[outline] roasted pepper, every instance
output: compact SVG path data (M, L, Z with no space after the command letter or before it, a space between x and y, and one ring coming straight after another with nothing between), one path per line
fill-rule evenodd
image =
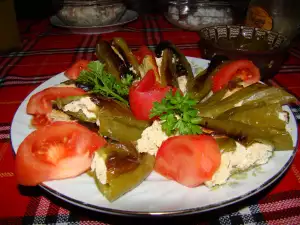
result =
M272 127L281 130L285 130L286 122L283 117L281 120L280 116L287 117L288 113L283 111L281 104L272 104L268 105L263 102L256 104L246 105L239 107L234 108L227 111L218 116L217 119L228 120L232 120L244 123L252 126L261 127Z
M169 49L164 49L162 53L162 60L160 68L160 82L163 87L168 86L179 87L176 73L176 66L172 61L172 56L173 54L171 50Z
M126 142L138 140L141 136L142 131L149 126L149 123L145 121L136 120L129 108L123 104L113 100L105 98L101 96L91 95L91 100L96 104L96 108L93 112L95 115L95 117L86 117L81 108L78 112L65 111L64 108L66 105L74 101L78 101L83 96L74 96L65 98L57 99L55 103L58 109L62 110L67 114L79 120L84 122L97 123L100 125L99 129L99 133L104 136L106 136L114 140Z
M116 144L109 144L102 148L96 152L92 164L93 176L100 191L110 202L114 201L123 195L137 186L145 179L149 176L153 169L155 160L155 156L146 153L138 154L134 146L129 144L114 143ZM100 163L99 159L104 163L104 168L99 168L97 164ZM135 153L133 152L135 149Z
M219 146L221 152L228 152L235 151L236 149L236 143L234 139L224 136L220 137L215 137L215 139L217 142Z
M191 94L192 98L198 101L200 101L204 99L210 92L211 91L212 81L211 76L205 76L205 75L198 78L195 78L195 82L193 87L192 90L192 91L187 92Z
M265 85L260 83L256 83L241 89L234 93L230 96L222 100L215 105L207 105L199 104L197 107L201 116L215 118L226 111L235 107L248 104L258 104L261 102L268 104L279 104L281 105L296 102L296 98L282 89Z
M188 91L192 96L196 100L200 101L206 97L210 92L212 88L212 78L215 73L219 70L219 66L223 64L228 58L224 56L222 56L216 55L218 56L214 56L209 64L208 68L200 74L195 77L188 79L187 85Z
M231 120L223 120L215 119L204 117L203 116L201 122L200 120L200 125L206 128L210 129L219 134L223 134L236 140L242 143L243 145L248 146L255 142L259 142L272 144L277 150L289 150L293 149L293 142L291 136L287 131L275 129L271 127L257 127Z
M97 118L98 118L100 124L99 133L104 136L106 136L114 140L125 142L134 141L138 140L141 137L142 131L150 125L147 121L136 120L129 108L121 103L115 101L110 99L106 99L99 96L93 96L92 99L100 108L98 112Z
M172 60L168 63L172 63L175 64L176 74L173 74L177 77L173 78L174 79L180 76L187 76L188 79L192 79L194 78L191 66L184 54L181 53L181 52L175 45L168 41L163 41L158 44L155 50L156 56L160 58L162 55L164 50L167 49L171 50L172 54Z
M117 37L112 39L112 46L123 58L126 61L127 65L132 66L134 73L134 74L136 77L140 77L141 76L140 71L139 64L135 56L131 50L128 46L126 42L123 38Z
M210 97L205 100L203 99L205 101L201 101L198 105L200 106L201 105L209 106L216 105L223 99L225 95L228 90L227 88L224 88L219 91L214 93L210 96Z
M113 75L119 80L120 80L121 76L127 73L129 69L127 66L117 54L113 50L108 42L103 40L101 40L97 43L96 48L96 55L100 62L104 63L106 68L106 69L109 73Z
M153 52L146 46L141 46L138 51L137 51L134 53L136 57L139 64L139 67L142 78L149 70L153 70L156 78L156 81L160 82L160 75L158 67L156 63L155 57Z
M95 113L95 117L87 117L81 108L78 112L66 111L64 107L71 102L80 100L82 98L87 97L89 96L70 96L72 97L60 98L56 99L54 103L55 106L59 109L63 111L74 118L84 122L95 123L96 123L97 119L98 106L90 113Z

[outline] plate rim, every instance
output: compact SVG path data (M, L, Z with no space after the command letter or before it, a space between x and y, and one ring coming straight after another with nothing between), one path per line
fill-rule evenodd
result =
M250 198L266 189L272 185L283 176L288 169L292 163L296 155L298 149L299 131L297 124L297 120L295 115L290 106L286 105L289 109L291 111L292 117L296 125L297 136L296 137L296 144L293 150L287 150L292 151L292 155L289 159L284 165L279 172L255 189L242 195L232 199L208 205L201 207L179 210L165 211L156 212L136 211L132 211L116 209L98 206L83 202L67 196L56 191L51 188L45 184L37 185L47 192L61 200L82 208L96 212L109 214L112 215L132 217L149 217L154 216L159 217L182 216L189 215L206 213L207 212L221 209L227 206L230 206L243 201ZM14 114L11 124L11 128L14 121L15 121L15 117L25 99L35 91L44 82L40 84L28 94L19 106ZM10 143L12 147L13 156L16 157L16 152L13 146L12 141L12 129L10 129ZM201 58L185 56L191 60L198 60L200 59L204 61L209 62L210 61ZM45 82L61 74L61 73L55 75L47 80Z

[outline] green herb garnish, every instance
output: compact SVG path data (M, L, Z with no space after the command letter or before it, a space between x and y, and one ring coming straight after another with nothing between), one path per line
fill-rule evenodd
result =
M112 75L104 70L104 65L98 61L93 61L88 64L88 70L82 70L79 77L77 78L76 82L86 85L90 86L92 88L91 93L100 94L106 97L113 98L129 106L128 100L127 102L126 97L129 93L129 87L133 81L133 77L131 75L127 75L119 81Z
M134 79L133 75L129 74L125 74L127 75L121 79L121 83L129 87L131 86L134 80Z
M177 133L181 135L192 134L201 134L202 130L199 124L202 118L198 115L198 111L194 107L198 102L190 98L187 94L182 96L178 90L174 95L171 90L161 102L154 102L154 105L151 111L150 117L152 118L158 116L162 122L162 128L166 133L169 136Z

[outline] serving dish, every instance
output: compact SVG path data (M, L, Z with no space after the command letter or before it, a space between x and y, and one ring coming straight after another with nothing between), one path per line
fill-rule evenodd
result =
M122 26L135 20L138 18L138 13L134 11L130 10L126 10L122 17L121 16L120 20L115 23L109 25L101 26L93 26L89 27L77 26L72 26L68 25L63 22L56 16L52 16L50 19L51 24L54 26L61 28L66 29L72 33L77 34L100 34L114 32L121 29L123 27Z
M269 163L261 166L259 171L249 171L246 173L247 179L237 180L231 178L228 185L225 185L215 190L202 186L191 189L169 180L154 172L138 187L112 203L110 203L101 195L97 189L93 179L89 175L84 174L75 178L57 181L45 182L40 186L45 190L63 200L87 209L111 214L137 216L149 216L153 215L162 216L168 216L192 214L199 213L221 208L241 201L263 190L280 178L290 165L296 153L296 149L291 149L287 151L276 151ZM19 145L26 136L34 130L30 126L30 116L26 114L26 106L30 97L34 94L44 89L58 84L68 79L61 73L42 84L31 93L21 104L14 117L11 130L11 139L14 153L16 153ZM290 118L288 129L291 134L293 141L293 146L296 147L298 131L296 121L289 107L284 106L284 109L289 112ZM199 67L206 68L208 64L208 60L188 57L189 62L193 65L194 73ZM252 173L256 172L256 177Z
M262 79L268 79L273 77L279 70L287 55L287 51L290 43L286 37L276 32L266 30L259 28L237 25L220 25L218 26L212 26L203 28L199 32L201 39L199 43L202 55L204 58L209 59L216 55L225 55L231 59L235 60L240 59L248 59L254 62L254 63L260 70L262 75Z
M66 24L72 26L83 26L85 27L111 25L109 24L115 23L119 20L126 10L125 4L121 1L115 1L117 0L112 1L94 0L87 0L79 1L74 0L70 1L58 1L57 5L60 5L60 8L56 14L56 16Z
M171 23L181 28L194 31L197 31L204 27L215 25L226 24L233 24L233 11L231 6L228 2L222 1L192 1L185 0L187 1L169 1L168 10L165 14L166 19Z

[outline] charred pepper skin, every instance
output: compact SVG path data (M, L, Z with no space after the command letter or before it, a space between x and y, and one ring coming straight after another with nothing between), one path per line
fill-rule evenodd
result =
M255 142L260 142L273 145L276 150L288 150L293 149L293 143L291 135L287 131L283 130L279 130L269 127L257 127L253 126L243 123L231 120L222 120L203 117L199 124L203 127L213 130L218 134L222 134L232 138L242 143L243 145L248 146Z
M117 199L123 195L136 187L146 179L150 174L153 170L155 161L155 156L145 153L139 154L128 151L128 144L117 143L119 144L109 144L99 150L95 153L104 160L107 168L107 180L106 184L103 184L98 180L95 171L93 175L98 188L105 198L111 202L115 201ZM122 163L117 163L118 161L122 160ZM125 165L123 164L125 159ZM110 161L116 161L113 163Z
M235 151L237 146L235 140L231 138L227 137L219 137L215 138L219 146L220 150L220 151L225 152L230 152Z
M128 67L132 66L135 72L134 73L135 78L140 78L141 76L140 71L139 64L135 56L131 50L128 46L126 42L123 38L117 37L115 38L113 38L112 43L111 45L120 53L125 61Z
M194 77L191 66L184 54L178 49L175 45L168 41L162 41L156 46L155 53L158 58L163 57L164 55L164 50L168 49L168 55L166 56L170 57L171 54L172 56L170 61L170 59L166 60L168 65L165 65L166 69L168 66L171 73L169 74L172 75L172 79L169 78L169 85L173 85L178 86L178 84L174 84L174 80L178 78L180 76L187 76L187 79L194 79Z
M222 100L215 105L211 105L199 104L196 107L199 111L200 116L206 117L215 118L230 109L237 107L238 104L245 105L249 105L258 104L262 102L269 104L278 104L282 105L296 102L297 100L296 98L282 89L265 85L260 83L256 83L241 89L236 92L230 96Z
M91 99L97 106L95 111L96 117L94 118L87 118L84 113L80 109L77 113L66 111L65 113L81 121L86 122L95 123L98 121L99 125L100 125L98 133L101 135L117 141L127 142L139 140L144 129L145 129L150 125L148 121L136 120L130 109L125 105L121 103L108 98L96 95L90 95ZM73 101L76 101L85 96L73 96L68 98L57 99L55 104L58 108L62 110L64 106Z
M96 55L99 61L104 64L105 64L106 71L116 77L117 81L121 79L122 75L126 74L129 69L125 63L122 60L114 51L111 47L111 46L107 41L101 40L97 43L96 48Z
M160 82L163 87L170 86L178 87L179 86L176 73L176 66L172 61L172 56L173 54L171 50L169 49L164 49L163 52L162 57L162 61L160 69Z
M100 134L114 140L124 142L129 142L138 140L141 136L143 130L147 128L151 124L147 121L137 120L134 116L129 108L123 104L113 100L104 98L97 96L99 97L92 97L92 101L98 105L100 109L97 116L100 124L99 130L99 134Z
M225 56L221 56L217 55L212 58L207 69L199 74L195 77L191 77L188 81L187 86L188 91L192 96L195 99L199 101L203 100L210 92L212 88L213 81L212 80L213 75L219 70L222 65L228 61L228 58Z

